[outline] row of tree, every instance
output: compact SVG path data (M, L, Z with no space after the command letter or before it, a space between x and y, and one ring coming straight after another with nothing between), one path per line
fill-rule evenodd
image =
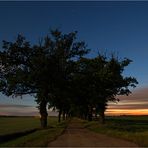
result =
M104 122L104 113L106 108L109 101L118 101L116 95L127 95L132 92L128 88L133 87L139 82L133 77L124 77L123 74L124 68L130 64L131 60L124 58L123 60L119 60L114 54L109 57L104 54L99 54L92 58L87 58L87 54L91 52L86 46L84 42L80 42L76 40L77 32L73 32L66 34L64 34L58 30L51 30L51 32L41 40L40 40L38 44L32 45L21 35L18 35L16 41L12 42L3 41L3 46L0 52L0 91L4 94L8 96L14 95L15 96L21 96L27 94L35 96L37 102L41 117L41 125L43 128L47 126L47 106L50 108L56 108L59 112L59 122L63 113L63 117L68 116L78 116L87 119L91 120L94 108L99 115L102 123Z

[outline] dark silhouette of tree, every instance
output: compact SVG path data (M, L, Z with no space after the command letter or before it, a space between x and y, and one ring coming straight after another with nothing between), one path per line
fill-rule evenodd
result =
M52 71L53 72L52 83L53 87L52 91L53 97L50 102L53 106L57 108L59 112L59 123L60 121L62 112L64 118L66 113L67 115L70 109L70 99L71 95L70 92L72 88L70 87L72 86L71 84L72 74L74 69L73 66L76 61L81 57L88 53L89 51L86 47L85 43L83 42L75 42L77 32L73 32L68 34L64 34L64 36L60 31L56 30L51 32L54 37L53 41L54 47L54 53L52 57L53 58L53 62L54 68Z
M109 101L119 101L119 98L118 100L117 95L128 95L131 93L130 88L131 87L136 87L136 84L138 84L137 80L133 77L125 77L123 76L123 72L126 66L128 66L130 63L132 61L126 58L124 60L120 60L120 61L114 56L113 56L108 60L107 60L100 74L100 78L99 80L101 84L101 87L97 85L96 87L100 89L100 96L98 100L97 107L99 112L100 118L102 123L104 123L104 113L108 104Z
M92 120L92 116L94 108L96 110L96 114L99 113L101 123L104 123L105 116L104 113L107 107L109 101L119 101L116 95L127 95L132 92L130 92L130 87L135 87L138 82L134 77L124 77L123 72L126 66L130 64L131 60L127 59L120 60L113 55L110 57L108 57L104 54L100 54L93 58L86 58L86 54L90 51L86 47L85 42L80 42L76 41L77 32L73 32L65 34L58 30L51 30L51 32L41 40L40 40L39 44L31 45L22 35L18 35L18 36L15 42L11 42L3 41L3 49L0 53L0 91L4 94L8 96L14 95L15 96L21 96L26 94L30 94L35 96L38 107L41 117L41 125L43 128L47 127L47 115L48 117L47 106L57 109L59 112L59 121L60 123L62 113L64 121L68 115L78 116L85 119Z
M115 96L120 95L127 95L132 92L130 92L129 88L131 87L135 87L137 83L138 83L136 79L132 77L124 77L123 74L124 68L130 64L131 60L130 60L126 58L123 60L118 60L115 56L111 56L111 58L99 54L97 57L90 59L86 58L82 58L78 61L77 66L77 71L75 74L75 83L74 81L75 87L75 92L77 99L76 103L78 107L77 108L79 116L86 118L91 121L92 119L93 109L96 109L97 113L99 114L101 123L104 123L104 113L107 107L109 101L119 101L117 97Z
M14 43L10 42L3 41L3 48L4 50L0 52L1 67L1 90L5 95L10 96L10 95L21 96L26 94L30 94L34 95L37 99L38 100L42 100L39 102L39 106L41 117L41 125L42 127L46 127L47 123L47 112L46 107L48 100L49 96L48 87L51 86L47 83L50 81L50 76L49 76L51 73L48 67L49 62L50 60L48 56L47 55L45 48L41 47L41 45L37 45L31 46L29 42L27 42L23 36L19 35Z
M16 96L20 95L21 96L25 94L33 94L36 98L41 116L41 125L43 128L47 127L47 116L48 116L46 107L49 102L54 105L58 108L60 113L68 108L64 102L68 99L67 94L69 79L72 71L69 65L84 55L88 53L88 48L87 50L84 42L76 42L76 32L72 32L68 34L64 34L57 30L51 30L51 33L44 38L38 44L31 46L29 42L27 42L23 36L19 35L18 36L15 42L11 42L3 41L3 49L0 53L1 70L0 73L0 89L2 93L8 96L14 95Z

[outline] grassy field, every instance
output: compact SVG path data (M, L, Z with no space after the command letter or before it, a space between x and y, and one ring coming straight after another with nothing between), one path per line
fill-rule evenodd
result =
M35 128L39 128L40 127L40 123L39 119L32 117L0 117L0 135L10 134L16 132L20 132L28 130Z
M137 144L140 146L143 146L148 147L148 116L122 116L120 117L106 117L106 124L102 125L97 121L87 122L85 122L85 127L86 127L93 131L105 134L119 138L120 138L135 142Z
M67 124L66 120L65 122L58 123L56 117L49 117L48 120L48 128L46 129L40 129L40 123L39 118L27 117L0 117L0 136L4 136L10 134L21 132L23 132L37 128L38 130L32 133L28 134L24 136L20 136L20 137L13 140L10 140L6 142L2 142L0 143L0 147L23 147L23 146L27 147L32 146L30 147L43 146L47 146L48 142L53 140L59 135L63 132Z
M39 118L27 117L0 117L0 136L2 136L14 133L27 131L32 129L37 128L38 130L34 132L20 137L13 140L8 140L10 141L0 143L0 147L46 147L50 141L54 140L56 137L62 133L67 125L68 121L64 122L58 123L56 117L49 117L48 120L48 128L44 130L40 128L40 123ZM106 124L102 125L97 121L93 121L91 122L84 121L84 126L91 130L96 132L106 134L115 137L124 139L135 142L136 143L140 146L143 146L148 147L148 116L123 116L119 117L106 117Z

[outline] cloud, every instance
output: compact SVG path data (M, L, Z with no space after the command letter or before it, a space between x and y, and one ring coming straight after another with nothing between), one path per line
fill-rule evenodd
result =
M112 110L108 110L106 111L106 115L148 115L148 109L133 109L135 110L131 109L114 109Z
M37 108L33 107L35 106L20 105L15 104L17 105L15 105L11 104L13 105L9 104L0 104L0 115L22 115L24 116L28 115L32 116L33 115L37 115L38 113Z
M117 97L121 100L117 103L114 103L110 102L108 108L106 112L108 114L143 114L147 114L148 116L148 87L144 87L146 88L142 88L136 89L133 91L133 93L128 96L119 96ZM34 106L25 105L11 104L0 104L0 115L10 115L27 116L38 116L39 114L39 113L38 109ZM57 116L57 112L54 112L50 110L49 109L48 114L52 116Z
M139 105L135 104L128 104L130 105L127 104L125 105L113 105L108 107L108 109L148 109L148 104L137 104Z
M119 96L118 98L122 101L147 101L148 103L148 87L144 87L146 88L141 88L133 90L132 94L131 94L128 96Z
M17 116L15 115L20 116L39 116L39 112L37 108L33 106L21 105L17 105L17 104L15 105L11 104L13 105L9 104L0 104L0 115L8 115L12 116L10 115L14 116L12 115ZM51 116L57 116L57 112L49 111L48 110L48 115Z
M133 93L128 96L119 96L117 97L121 100L117 103L114 103L110 102L108 107L107 112L107 113L111 112L110 113L118 114L122 113L129 114L131 113L132 114L136 113L134 114L148 114L148 87L146 87L144 88L135 89L133 92Z
M28 107L32 107L34 106L22 105L12 104L14 105L10 104L0 104L0 108L6 108L8 107L12 108L10 107L23 108Z
M131 105L133 104L134 105L148 104L148 89L147 87L145 88L140 88L133 91L133 93L128 96L120 96L116 97L120 99L120 101L116 104L121 105L126 105L124 106L132 104ZM115 105L115 103L108 103L111 105Z

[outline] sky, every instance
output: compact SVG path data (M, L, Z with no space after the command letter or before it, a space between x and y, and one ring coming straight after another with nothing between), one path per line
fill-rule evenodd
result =
M148 66L147 68L148 62L148 1L139 2L139 1L131 2L133 1L93 1L95 2L87 1L58 1L54 2L48 1L41 2L41 1L32 2L26 1L21 2L13 1L15 2L8 1L6 2L0 2L0 49L2 46L2 40L14 41L19 33L23 34L32 44L37 43L40 38L49 33L49 30L58 28L65 33L74 31L78 31L77 40L85 41L88 47L92 50L89 56L93 57L100 51L106 51L109 53L114 52L122 59L126 57L134 61L124 70L124 76L132 76L136 77L139 83L135 89L132 89L132 94L128 96L119 96L120 102L118 103L110 103L106 112L106 114L114 115L131 114L148 114ZM34 98L28 95L22 98L9 98L1 94L0 95L0 114L11 115L38 115L37 105L34 100Z

